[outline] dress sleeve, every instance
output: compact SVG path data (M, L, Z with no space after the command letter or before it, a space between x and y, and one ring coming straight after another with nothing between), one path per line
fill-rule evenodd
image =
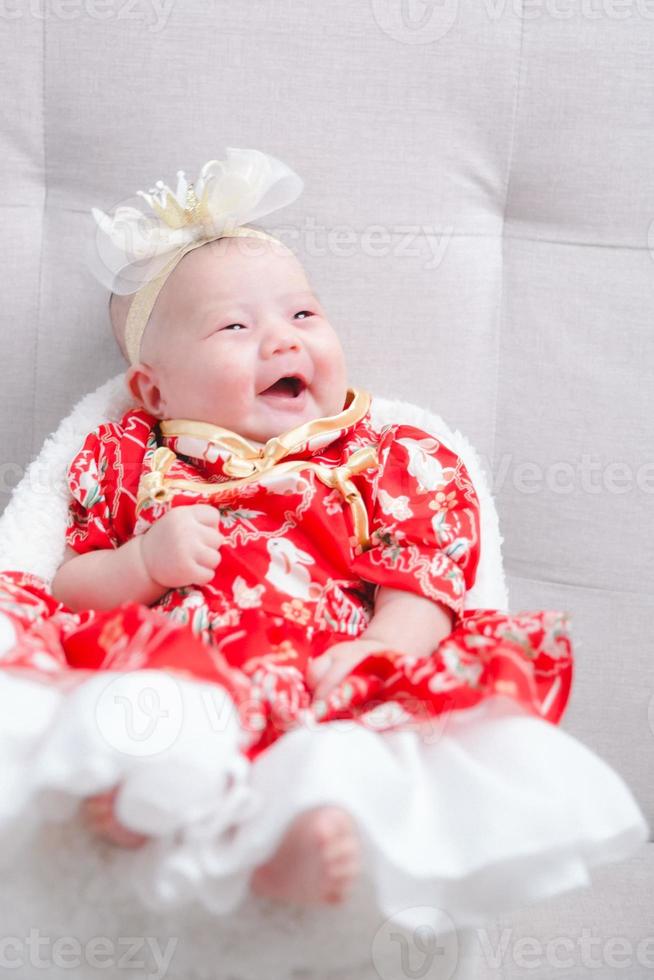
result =
M462 613L466 591L473 586L479 559L479 501L468 473L460 457L429 433L411 425L396 425L383 432L378 449L380 462L369 537L369 548L356 547L352 569L363 579L378 585L409 591L444 604L458 616Z
M115 459L115 440L111 442L111 425L103 424L86 436L82 446L69 464L66 475L71 496L66 533L66 544L80 554L95 550L119 547L119 541L115 531L112 519L114 497Z

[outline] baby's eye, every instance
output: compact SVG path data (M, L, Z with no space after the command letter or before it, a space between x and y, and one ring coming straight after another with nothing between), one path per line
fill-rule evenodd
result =
M244 325L239 323L233 323L221 328L220 332L227 330L231 330L232 327L238 327L242 329L233 332L240 332L244 329ZM302 314L306 317L310 317L316 315L312 312L307 310L303 310L295 313L294 316L296 317Z

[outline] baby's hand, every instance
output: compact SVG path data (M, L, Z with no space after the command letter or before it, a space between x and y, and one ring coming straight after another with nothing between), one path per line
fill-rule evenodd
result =
M146 532L140 536L142 557L150 578L161 585L170 588L208 584L214 577L215 569L220 561L219 547L224 538L218 529L218 512L213 506L204 503L173 508L166 513Z
M371 639L361 639L346 641L335 644L325 650L321 656L309 662L307 666L307 682L313 694L312 702L323 699L363 660L370 654L388 649L388 644Z
M118 787L111 791L86 798L81 802L80 811L83 819L90 830L103 839L120 846L128 848L138 848L148 841L148 837L130 830L119 823L114 813L114 802Z

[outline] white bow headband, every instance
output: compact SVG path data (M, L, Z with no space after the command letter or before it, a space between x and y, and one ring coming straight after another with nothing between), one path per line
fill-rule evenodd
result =
M211 160L204 165L195 184L189 184L183 171L178 171L177 191L173 193L160 179L148 194L138 190L137 195L146 201L152 211L149 215L136 206L137 200L117 208L112 217L93 207L91 212L97 224L96 249L89 257L89 267L95 277L115 294L137 293L130 306L125 329L125 345L131 364L138 363L142 337L157 296L167 278L184 255L203 244L224 237L257 237L279 243L278 239L258 229L245 227L247 223L281 208L297 198L304 186L301 178L285 164L270 155L251 149L226 148L226 161Z

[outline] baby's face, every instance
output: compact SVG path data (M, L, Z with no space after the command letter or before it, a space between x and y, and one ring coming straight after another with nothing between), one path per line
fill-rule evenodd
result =
M308 283L304 271L293 253L277 244L253 238L225 238L193 250L180 261L166 281L158 297L142 341L141 364L128 370L128 385L145 408L160 418L185 418L209 422L230 429L258 444L312 419L337 414L343 409L347 388L345 357L340 340ZM307 385L296 398L291 385L266 394L266 390L283 376L302 376Z

